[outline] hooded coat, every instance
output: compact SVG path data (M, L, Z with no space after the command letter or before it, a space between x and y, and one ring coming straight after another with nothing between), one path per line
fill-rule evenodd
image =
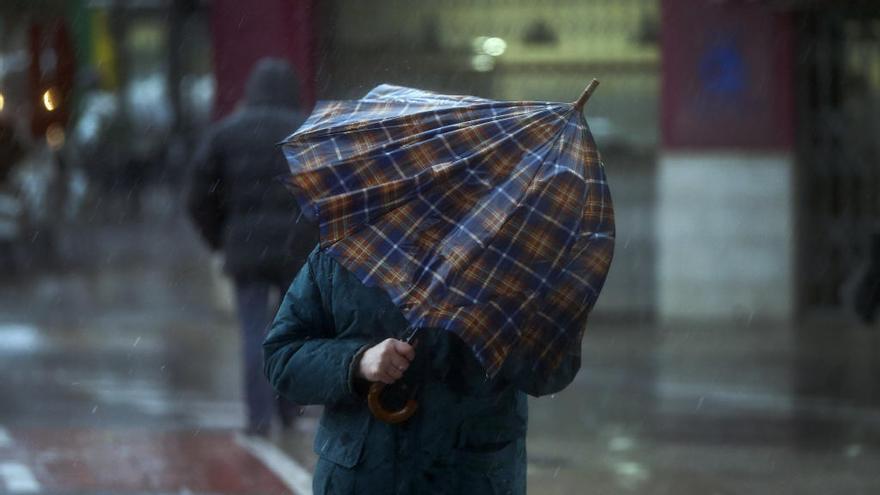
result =
M409 324L382 288L368 287L328 255L316 248L289 288L264 344L265 373L276 391L295 403L325 405L315 438L314 449L319 456L312 485L316 495L336 494L447 494L451 495L524 494L526 489L526 454L527 404L526 393L536 396L553 393L567 386L580 368L580 350L573 350L553 373L544 377L531 372L528 365L513 355L495 377L489 378L474 356L459 338L442 330L427 329L419 330L416 357L402 379L417 389L418 411L404 423L392 425L376 420L365 403L368 384L355 377L358 360L363 351L387 338L404 338Z
M288 284L317 241L317 229L300 216L299 206L278 178L287 172L287 164L277 143L302 124L305 117L298 109L298 80L288 63L275 59L265 59L258 64L247 82L244 100L238 110L209 128L194 157L187 194L188 211L202 237L213 250L221 250L225 258L225 271L237 279L270 279Z

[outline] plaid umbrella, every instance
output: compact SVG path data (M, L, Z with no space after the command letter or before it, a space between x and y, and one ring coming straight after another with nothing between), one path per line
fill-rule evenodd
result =
M379 85L360 100L320 102L305 124L282 143L291 171L288 182L306 214L319 224L321 247L368 286L383 287L414 328L429 327L452 331L467 343L489 374L494 375L512 353L539 371L548 372L556 368L566 353L579 353L587 316L599 295L612 259L614 239L614 214L604 169L581 109L593 88L592 84L577 103L501 102L468 96L451 96L391 85Z

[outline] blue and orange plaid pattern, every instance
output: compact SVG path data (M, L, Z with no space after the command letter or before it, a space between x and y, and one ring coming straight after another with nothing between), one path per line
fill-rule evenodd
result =
M489 374L496 374L513 350L539 373L555 370L566 354L578 354L588 314L596 301L612 260L614 241L614 213L603 167L591 134L580 111L569 103L529 102L500 102L467 96L451 96L382 84L357 101L321 102L301 128L282 143L291 171L289 183L304 211L318 223L322 248L367 285L385 288L413 327L443 328L458 335L469 345Z

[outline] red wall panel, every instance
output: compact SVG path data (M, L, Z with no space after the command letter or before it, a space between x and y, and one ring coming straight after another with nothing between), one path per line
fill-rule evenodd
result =
M291 62L302 80L301 95L303 105L309 110L314 102L315 94L314 84L315 70L314 52L315 42L314 36L315 30L314 0L261 0L257 2L236 0L214 0L211 5L211 21L214 57L214 69L217 82L217 90L215 104L215 116L220 117L230 112L242 97L245 84L252 68L259 59L270 56L283 58Z
M791 15L770 10L760 4L745 2L723 2L704 0L663 0L661 7L662 83L661 106L661 130L664 149L699 148L790 149L793 145L793 32Z

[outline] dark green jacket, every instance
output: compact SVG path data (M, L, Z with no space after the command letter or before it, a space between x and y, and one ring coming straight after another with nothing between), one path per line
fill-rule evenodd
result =
M538 377L509 365L493 378L489 378L460 339L446 331L420 330L416 358L404 378L420 386L418 394L419 410L405 423L393 426L375 420L367 408L364 392L366 385L355 378L353 360L362 350L389 337L403 338L407 327L405 319L383 290L366 286L329 256L315 249L289 289L264 344L266 376L278 392L295 403L325 405L314 443L319 459L314 476L314 494L458 494L525 493L527 402L524 392L539 395L556 392L571 382L580 365L579 353L574 352L552 376Z

